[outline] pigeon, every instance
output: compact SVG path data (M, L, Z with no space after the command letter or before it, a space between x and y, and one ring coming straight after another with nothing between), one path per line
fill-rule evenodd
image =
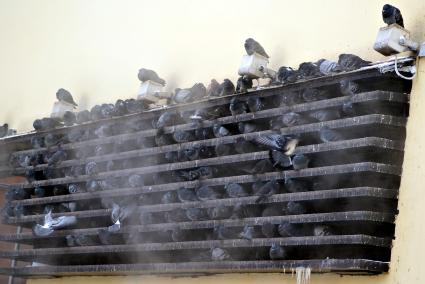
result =
M58 134L48 133L44 138L44 142L45 146L49 148L57 145L63 142L63 138L62 136Z
M360 88L358 84L352 81L345 79L340 81L340 90L343 95L348 96L352 96L358 92L359 92L359 88Z
M88 162L85 167L85 171L86 175L93 176L97 174L98 174L99 170L96 162L92 161L93 162Z
M288 91L290 92L285 92L273 100L277 101L279 101L274 103L280 106L291 106L302 103L303 102L299 92L297 91Z
M190 188L179 188L177 191L177 195L180 202L189 202L198 201L198 198L194 189Z
M274 238L277 236L278 232L277 228L278 226L274 224L267 222L266 222L262 224L261 229L263 235L268 238Z
M66 111L63 116L63 121L65 126L71 126L75 124L76 122L76 117L75 113L70 111Z
M60 164L61 162L66 160L67 158L67 153L59 146L57 150L51 155L46 159L47 163L49 166L56 165Z
M17 204L13 209L14 211L13 215L18 218L20 218L28 214L27 210L26 206L25 208L22 204Z
M169 163L175 163L181 161L186 161L186 160L182 153L180 153L175 151L173 152L168 152L164 154L164 156L165 160Z
M250 207L246 205L239 203L237 203L233 208L232 218L240 219L254 217L258 217L261 213L261 209L258 207Z
M188 219L186 215L186 211L180 208L176 208L176 209L169 211L165 212L165 218L168 222L172 223L177 222L184 222L188 221Z
M221 240L232 239L236 239L240 233L240 229L238 229L234 227L226 227L222 225L217 225L219 226L215 226L213 230L214 234L217 238Z
M190 234L188 234L186 230L181 230L178 226L177 228L173 229L171 233L171 238L173 241L174 242L180 242L187 241L188 238L190 238Z
M341 118L341 114L339 110L332 109L329 109L325 110L317 110L310 113L309 112L309 117L313 118L320 122L334 120Z
M237 81L236 92L237 93L244 93L246 92L253 87L253 84L252 79L245 75L240 77L239 77Z
M271 260L281 260L286 259L288 258L288 254L287 250L283 247L275 243L270 247L269 254L269 256Z
M33 149L39 149L44 147L45 146L44 143L44 138L37 136L33 136L31 139L31 145Z
M184 149L180 152L180 157L184 156L182 157L185 159L191 161L201 159L209 158L213 156L213 154L209 148L206 146L203 145L199 146L195 146L190 148Z
M180 117L178 113L175 111L165 111L165 112L161 114L156 122L155 127L156 128L162 128L167 126L171 126L176 124L180 121Z
M102 187L99 181L97 180L88 180L86 184L86 188L88 192L93 192L97 191L102 190Z
M120 225L119 226L115 226L119 229L121 224L129 219L137 209L138 208L136 203L132 201L131 200L128 204L122 205L121 206L115 203L112 204L111 220L115 224L112 226L116 225Z
M225 127L223 126L218 124L214 124L213 127L213 132L215 137L218 138L219 138L231 135L230 131Z
M236 125L238 126L238 130L241 134L245 134L255 132L260 130L260 129L259 125L254 122L240 122Z
M116 116L122 116L128 114L128 110L125 101L118 99L115 104L114 107L113 115Z
M76 238L72 235L68 235L64 237L66 238L65 239L68 247L72 247L76 246L75 239Z
M156 72L155 71L143 68L140 68L138 74L138 79L142 82L144 82L149 80L155 82L164 86L166 82L165 81L164 79L160 78Z
M112 232L108 231L108 229L102 228L103 229L99 229L98 233L98 237L101 244L105 245L109 245L114 243L114 239L116 239L117 234Z
M319 72L325 75L330 75L338 73L342 71L342 70L338 64L339 63L330 60L324 59L319 59L316 64L319 66Z
M282 151L287 155L292 155L297 145L298 145L299 139L288 136L280 135L282 134L273 133L272 134L268 134L255 137L253 140L256 143L265 146L271 150L275 150Z
M277 216L281 216L284 214L285 210L286 209L279 204L272 204L274 203L264 206L266 207L262 210L261 215L263 217Z
M34 195L38 198L42 198L47 196L47 193L45 188L41 187L36 187L34 190Z
M274 150L269 150L269 156L272 166L279 169L286 169L292 166L292 162L291 158L287 155L280 151Z
M331 227L327 225L316 225L313 230L313 235L316 236L327 236L334 235L336 234L335 230Z
M330 96L329 92L326 90L321 90L314 88L306 88L308 89L304 89L301 93L301 97L305 100L303 101L309 102L321 100L329 98Z
M235 87L233 83L228 79L224 79L223 83L221 83L219 87L219 92L220 90L219 96L225 96L230 95L235 93Z
M298 77L298 72L292 68L290 67L283 66L279 68L277 74L277 81L283 84L289 83L293 83L297 81Z
M253 152L258 151L258 147L250 141L248 141L245 139L240 137L236 139L234 146L235 151L239 154L241 154Z
M278 131L282 128L286 127L286 126L283 122L281 117L280 116L278 117L274 117L269 119L269 127L271 130Z
M186 171L177 171L178 175L185 180L190 181L201 179L207 179L212 178L217 171L217 169L213 167L204 166L202 167L196 168Z
M240 238L248 240L252 240L256 235L256 233L254 227L252 226L245 225L243 230L239 235Z
M161 204L168 204L175 203L179 202L179 200L176 192L174 191L170 191L165 193L164 194L161 199Z
M252 55L255 53L256 53L267 58L269 58L269 57L262 46L256 41L254 39L250 38L249 38L245 40L244 46L246 51L248 55Z
M43 225L37 224L33 227L33 231L36 236L43 237L48 236L54 232L54 230L60 229L74 225L77 223L77 218L74 216L62 216L55 218L54 219L51 215L51 211L49 211L45 216Z
M354 104L352 98L354 97L347 97L347 98L343 103L342 108L342 112L344 116L355 116L358 112L356 107Z
M28 190L21 188L15 188L17 189L12 189L8 195L7 200L21 200L28 199L32 196L30 196L30 192Z
M284 221L279 224L277 229L280 236L285 237L294 237L301 236L305 234L304 232L303 225L301 224L296 224Z
M95 121L102 119L103 119L102 113L101 111L101 107L100 105L96 105L92 107L90 111L90 120Z
M311 62L304 62L300 64L297 72L298 74L298 79L308 79L318 77L324 75L320 72L320 68L318 64Z
M0 127L0 138L1 138L5 137L8 133L9 127L7 123L5 123L1 126Z
M325 126L326 127L322 127L319 132L320 141L323 143L333 142L342 140L344 139L343 136L336 131L331 129L330 128Z
M81 246L93 246L98 244L93 238L93 237L87 235L79 234L75 236L74 237L74 241L76 245Z
M215 147L215 152L216 156L226 156L231 154L232 152L232 147L228 144L217 144Z
M288 112L290 113L283 114L281 117L283 124L289 127L305 124L308 124L310 121L305 117L297 113L293 112Z
M73 143L90 139L90 134L89 129L73 128L66 133L66 137L69 142Z
M207 96L210 97L215 97L220 96L220 84L214 79L213 78L207 88Z
M144 186L144 179L142 175L136 174L134 174L129 176L128 181L129 186L133 188L140 187Z
M100 107L100 112L102 116L102 118L111 118L114 114L115 110L115 106L112 104L102 104Z
M230 254L225 250L220 248L213 248L211 252L211 260L214 261L219 261L230 260L231 258Z
M291 201L287 203L286 208L286 214L289 215L298 215L305 214L307 213L307 209L304 205L300 204L302 203L296 202Z
M250 192L245 188L239 184L238 183L230 182L231 183L227 183L224 187L229 197L236 198L249 196L250 194Z
M188 103L196 101L201 99L207 95L207 91L205 87L202 83L195 83L191 88L187 89L182 89L176 93L174 97L173 98L176 103Z
M144 110L144 104L142 100L128 99L124 101L125 105L127 109L128 113L138 113Z
M233 208L228 206L220 205L219 206L208 208L208 209L207 213L211 220L227 219L231 217L233 213Z
M75 107L78 106L75 102L70 92L62 88L60 88L56 93L56 97L58 100L59 101L65 102L71 104Z
M269 181L263 184L261 187L253 189L253 194L260 197L256 200L256 203L258 203L262 202L270 196L274 194L280 193L279 192L280 187L278 182L274 178Z
M284 185L287 192L294 193L299 192L303 192L311 190L311 185L306 181L296 179L288 178L284 180L286 181L285 182Z
M265 109L265 106L264 99L261 98L257 96L253 97L249 97L247 101L247 105L250 112L256 112L261 111Z
M241 101L235 97L233 98L232 98L230 102L229 109L232 115L233 116L246 113L248 110L248 106L245 101Z
M170 135L165 134L163 129L158 129L156 134L154 138L154 139L156 146L162 146L169 145L174 143L174 141Z
M105 125L102 125L96 129L94 130L94 134L99 138L105 138L113 135L114 133L112 125L108 124L103 124Z
M351 54L340 54L339 56L338 63L342 70L345 71L351 71L370 65L371 61L366 61L355 55Z
M186 215L189 220L194 221L199 221L208 220L209 218L206 209L202 208L193 208L195 207L186 209Z
M68 192L71 194L82 193L86 191L84 187L79 184L69 184L68 187Z
M269 159L262 159L262 160L250 162L242 164L239 168L242 172L254 175L269 172L274 170L273 166Z
M399 9L389 4L385 4L383 7L382 12L382 17L385 24L389 25L393 24L397 24L402 27L404 28L404 24L402 15Z
M52 129L58 127L62 125L60 121L56 119L52 118L41 118L43 119L38 119L34 120L33 125L33 126L36 131L40 131Z
M188 142L195 140L195 137L192 132L181 130L175 130L172 135L173 138L175 142L179 143L183 143Z
M76 123L79 124L85 123L90 121L91 120L91 116L90 111L86 110L85 110L78 112L76 115Z
M219 199L223 197L222 193L217 190L214 188L207 185L205 185L200 187L195 190L197 198L202 201L210 200Z
M294 170L299 170L307 168L310 161L310 159L306 156L302 154L297 154L293 157L292 158L292 165Z

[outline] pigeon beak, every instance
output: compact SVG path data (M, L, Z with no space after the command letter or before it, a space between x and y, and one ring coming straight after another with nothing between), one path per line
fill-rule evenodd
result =
M299 142L299 140L297 139L293 139L289 141L286 145L284 154L289 156L293 154Z

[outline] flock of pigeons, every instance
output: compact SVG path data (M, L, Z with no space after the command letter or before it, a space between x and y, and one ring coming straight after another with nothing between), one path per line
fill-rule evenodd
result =
M47 133L43 136L37 135L31 139L32 148L40 150L33 154L12 154L10 161L12 167L24 170L28 182L60 178L86 176L88 181L61 185L36 187L32 189L10 189L7 194L8 201L104 190L187 181L202 180L222 176L245 174L255 175L272 171L299 170L309 167L312 161L305 155L295 153L295 149L302 139L297 136L281 135L278 129L308 123L332 120L357 114L351 98L360 91L360 86L352 81L342 80L339 87L341 95L347 98L341 109L312 111L307 115L291 112L283 114L266 121L260 120L226 124L215 123L210 127L204 127L204 121L213 121L219 117L232 116L334 97L328 90L310 89L267 97L252 96L247 101L234 96L229 104L188 111L175 108L164 110L160 116L150 121L140 116L129 118L126 122L110 120L85 128L72 127L64 134ZM259 229L250 225L240 229L221 226L197 235L177 228L172 230L144 236L138 231L121 234L122 226L137 224L145 225L155 223L212 220L304 214L315 210L299 202L288 202L284 207L265 203L270 196L277 193L306 191L313 186L304 181L291 179L281 180L272 179L266 182L258 180L250 184L228 183L220 188L201 184L196 188L182 188L162 193L141 194L138 201L133 197L103 198L98 202L81 201L30 207L6 205L6 215L19 217L29 214L46 214L44 223L35 225L34 234L38 236L48 236L55 230L84 223L73 216L52 217L51 213L59 213L106 208L112 209L110 226L99 231L97 236L80 234L66 236L65 241L68 246L107 245L123 242L132 243L163 240L177 242L198 239L243 239L285 237L311 235L320 236L338 233L336 229L326 225L306 225L283 222L278 225L266 223ZM36 131L49 130L63 125L68 126L146 111L146 103L140 100L128 99L111 104L96 105L89 111L67 112L62 121L51 118L36 119L33 124ZM204 166L157 173L149 175L133 174L126 176L99 178L98 173L169 163L177 163L235 154L242 154L268 150L269 158L240 164L236 167L214 166ZM338 62L322 59L315 62L304 62L296 69L284 66L279 69L275 82L283 84L361 68L371 63L351 54L340 54ZM275 130L272 134L252 136L254 138L239 138L232 144L220 143L214 146L195 146L155 156L120 159L85 163L87 158L148 148L256 132L263 130ZM239 78L236 86L227 78L220 84L214 79L207 88L200 82L189 88L176 90L172 99L175 104L187 103L210 97L218 97L246 91L252 87L252 79L245 76ZM256 205L217 206L206 209L202 208L175 209L167 212L144 212L140 205L179 203L238 197L256 196ZM70 148L66 144L104 138L122 134L134 133L153 128L157 130L154 137L134 136L137 138L90 146ZM323 126L318 137L321 143L343 140L343 134ZM240 258L223 248L216 247L205 257L215 261ZM269 259L286 259L292 252L287 248L273 243L268 252ZM162 84L166 83L154 71L141 68L138 75L141 81L151 80ZM268 56L259 43L252 39L247 39L244 46L248 54L255 52ZM383 13L384 19L393 19L403 25L401 14L385 5ZM56 94L58 100L77 105L68 91L60 88ZM167 126L186 124L193 126L190 130L165 131ZM62 162L73 159L81 161L71 166L63 166Z

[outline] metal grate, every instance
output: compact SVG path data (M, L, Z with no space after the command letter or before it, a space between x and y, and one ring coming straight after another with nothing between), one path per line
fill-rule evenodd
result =
M58 275L113 274L188 274L234 272L281 272L306 266L315 272L364 273L380 273L388 270L402 163L408 105L411 84L389 73L381 74L378 66L364 69L246 93L207 100L179 106L178 110L192 110L228 104L234 96L244 100L254 96L269 98L283 96L299 96L299 92L310 87L328 91L333 95L326 99L270 108L258 112L224 116L212 121L203 121L201 128L210 128L216 123L232 127L238 122L256 121L262 125L258 132L221 137L169 145L127 149L94 157L94 146L109 145L143 137L153 139L158 131L149 125L166 110L149 111L71 127L54 129L51 133L62 134L73 129L94 129L105 123L123 123L131 121L145 126L141 129L130 133L124 128L113 136L63 144L69 158L55 167L63 173L56 178L5 186L12 189L20 188L32 193L35 187L43 187L50 191L53 187L64 188L71 183L83 185L88 181L115 177L123 179L133 174L143 175L146 181L144 186L129 187L123 183L112 189L71 194L64 194L10 201L7 206L24 206L26 215L18 217L5 216L4 223L30 228L44 219L43 209L47 205L58 205L68 202L77 202L76 211L55 213L51 216L76 216L79 222L73 227L55 231L47 237L39 237L30 232L0 236L0 241L15 242L33 245L33 249L0 252L0 257L40 263L44 265L0 269L0 273L24 277ZM191 161L167 163L163 154L202 145L213 151L216 145L227 144L231 146L241 138L246 139L272 133L265 121L288 112L294 112L307 116L316 110L340 110L347 99L340 94L338 87L341 79L354 80L362 86L362 91L351 98L356 110L355 114L328 121L308 121L300 125L281 128L280 133L287 135L298 135L301 141L294 154L305 154L311 161L308 168L300 170L284 170L272 169L260 174L245 172L254 163L269 158L269 152L260 147L254 152L239 154L232 151L227 155ZM101 200L107 198L117 199L130 198L137 200L141 196L145 197L139 203L134 218L113 234L108 245L103 245L99 238L99 231L111 225L111 208L103 207ZM12 155L42 153L48 149L32 149L29 142L32 137L43 137L49 132L37 132L1 140L3 166L0 170L1 175L24 175L28 169L7 167L5 161ZM231 198L225 194L224 185L230 182L236 182L249 188L254 182L276 179L280 182L280 192L266 198L260 204L257 196ZM196 189L205 184L222 193L219 199L201 201L160 203L163 193L174 192L183 187ZM190 220L186 218L177 219L179 212L191 208L206 210L220 206L232 208L243 205L248 216L236 218ZM129 159L135 161L131 167L108 171L103 170L95 176L66 174L69 168L95 161L102 170L107 161L123 161ZM301 235L286 237L277 234L269 239L260 232L263 224L272 224L276 227L284 221L303 227ZM208 179L185 181L175 180L175 171L197 168L203 166L215 167L218 171ZM249 240L238 237L220 240L214 232L217 226L240 232L246 225L254 227L254 238ZM325 125L343 135L343 140L321 144L318 134ZM275 209L285 207L289 201L304 205L307 211L298 214L286 215ZM84 246L68 247L65 238L69 235L84 235L92 241ZM269 250L273 243L287 249L288 255L283 259L270 261ZM201 126L193 123L184 123L163 128L163 133L170 134L178 130L192 131ZM220 261L211 261L211 251L214 247L226 250L231 259ZM307 187L302 192L289 192L284 182L289 180L305 183ZM89 149L91 156L79 160L74 154L80 149ZM330 233L315 235L314 228L325 225L332 229ZM183 233L179 240L173 242L171 235L178 228ZM139 219L145 220L146 213L153 219L152 224L138 223ZM41 172L48 167L45 163L30 169ZM161 176L159 184L154 176ZM408 58L404 64L413 64Z

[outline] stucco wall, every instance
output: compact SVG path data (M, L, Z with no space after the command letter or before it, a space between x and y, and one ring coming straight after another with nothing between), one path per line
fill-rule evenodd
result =
M188 86L196 82L208 83L213 76L219 80L228 77L234 80L243 49L243 40L250 36L259 40L271 56L271 66L277 68L281 65L297 65L303 61L315 60L322 57L334 59L342 52L355 53L373 61L383 58L371 49L377 29L383 25L380 16L381 7L386 1L355 0L349 1L334 0L324 1L153 1L65 0L47 1L1 0L0 5L0 83L1 103L0 122L5 120L22 130L31 128L31 120L49 114L56 89L63 87L72 91L83 106L134 96L138 83L136 76L138 68L143 66L157 70L170 83L169 87ZM363 276L313 275L311 283L320 284L325 283L408 284L425 283L425 277L420 273L425 270L424 227L421 222L424 211L422 181L425 176L425 168L422 163L425 152L423 144L425 134L420 130L425 119L425 61L422 61L413 89L403 176L400 192L400 214L398 218L390 273L378 276ZM206 283L294 283L295 279L289 275L275 274L231 274L196 278L138 277L96 277L30 280L30 284L81 283ZM425 0L400 0L391 2L402 10L406 26L417 39L425 39Z

